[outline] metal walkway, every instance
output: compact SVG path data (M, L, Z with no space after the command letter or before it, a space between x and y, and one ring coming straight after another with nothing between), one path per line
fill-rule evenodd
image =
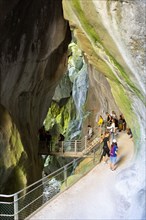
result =
M93 140L87 141L85 146L81 144L83 141L79 141L69 142L73 144L68 145L69 149L65 146L66 142L62 143L62 152L52 152L48 154L63 156L77 157L79 158L74 159L69 163L52 173L46 176L27 187L15 193L10 195L0 194L0 219L5 220L3 219L12 220L27 219L35 211L41 207L55 196L69 187L79 180L81 178L100 162L100 158L102 149L102 142L101 144L98 137ZM75 150L72 150L71 146L75 146L72 148ZM58 185L55 184L57 180ZM64 149L67 151L63 152L63 150ZM89 157L84 159L83 157Z
M43 149L39 150L39 154L42 155L50 155L62 157L87 157L88 153L92 151L92 150L96 150L101 142L101 138L95 137L95 134L94 137L92 139L88 140L86 135L82 140L68 141L64 141L60 142L57 146L57 150L49 150L47 147Z

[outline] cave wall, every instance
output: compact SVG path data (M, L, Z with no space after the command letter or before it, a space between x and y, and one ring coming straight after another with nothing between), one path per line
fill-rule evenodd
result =
M130 201L142 201L142 209L144 205L143 199L145 187L145 159L143 156L145 153L145 135L146 131L145 118L145 86L146 80L144 72L144 32L145 0L135 1L108 1L94 0L90 1L86 0L63 0L63 13L62 10L62 2L58 0L29 0L25 3L19 0L15 0L8 5L8 1L1 1L0 28L0 101L1 117L7 116L6 121L1 122L1 135L2 139L0 149L1 167L0 178L5 171L5 177L1 185L2 192L13 192L22 187L38 179L41 175L41 162L38 156L38 129L42 124L51 102L54 91L67 67L67 47L70 40L70 32L67 21L64 20L63 15L69 21L70 27L73 31L79 45L90 65L89 70L90 77L94 78L94 87L101 81L100 73L105 77L109 84L116 104L124 115L134 134L135 148L135 157L132 165L123 171L125 173L119 174L120 195L122 206L128 201L130 205L128 208L129 217L137 204ZM126 192L131 183L131 181L134 186L127 198ZM100 102L99 112L105 106L100 95ZM11 145L9 144L13 137L13 133L17 141L11 141ZM5 154L10 163L3 159ZM3 129L8 123L10 128ZM93 74L93 65L96 70ZM7 185L9 179L11 184Z
M93 65L89 64L88 65L88 69L89 85L88 94L86 104L86 111L87 109L90 113L86 121L85 120L86 126L86 133L87 131L87 126L89 123L92 127L96 127L97 129L97 124L99 117L99 115L102 115L103 119L106 120L106 112L112 113L110 112L115 111L117 115L118 118L121 112L120 112L119 108L116 103L112 94L110 86L108 81L103 74L96 70L96 69Z
M145 86L146 78L144 74L144 61L145 57L144 48L144 29L145 19L144 21L145 13L145 1L102 1L98 0L94 1L82 0L70 0L72 1L63 0L63 5L64 17L69 20L70 27L73 31L79 46L83 51L89 63L94 66L96 70L105 76L108 81L116 103L125 117L133 132L135 140L137 140L145 137L145 126L143 122L145 118L145 104L146 106L145 97ZM138 102L139 109L137 109L137 104ZM98 73L97 75L97 82L98 80ZM134 116L135 120L132 120Z
M146 160L145 156L146 150L145 146L146 142L146 93L145 56L145 16L146 0L137 1L125 0L114 1L110 0L94 0L90 1L86 0L63 0L63 6L64 16L69 22L71 29L73 30L79 46L83 51L89 63L100 73L104 75L108 81L114 98L119 110L123 113L128 124L132 128L135 151L135 156L129 167L125 168L122 172L118 174L116 188L118 191L117 199L120 212L119 214L119 218L128 219L134 219L138 216L139 219L145 219L145 205L146 185L145 181L146 177L145 172L145 168ZM99 74L95 74L98 86ZM138 213L135 207L138 207Z
M54 95L52 99L52 103L44 123L46 128L49 129L53 139L53 144L57 141L60 133L64 135L66 140L77 139L81 137L81 132L83 121L87 114L85 107L87 97L88 89L88 82L87 65L84 60L84 57L81 50L79 48L76 43L72 41L69 45L69 49L68 68L62 79L59 84L56 88Z
M26 156L25 160L29 166L24 163L21 164L25 174L22 186L29 184L41 177L41 160L38 155L38 130L42 124L47 113L55 88L66 69L67 65L67 48L71 38L68 23L63 19L62 2L57 0L50 0L49 2L46 0L29 0L24 2L21 0L10 2L10 5L8 1L1 1L0 6L1 4L0 29L0 82L0 104L6 111L10 117L10 121L20 135L20 141L22 144L21 152L25 152ZM12 146L14 151L8 152L4 149L0 150L2 158L7 152L9 158L13 158L15 150L20 148L16 141ZM13 178L15 181L19 181L19 177L14 172ZM0 165L8 169L8 168L14 164L9 165L4 163ZM19 158L14 167L20 166ZM7 172L7 178L11 175ZM16 189L12 189L12 192Z
M27 182L25 173L24 164L24 162L26 167L27 156L23 150L23 146L21 142L20 136L15 125L14 125L10 115L8 111L2 106L0 104L0 157L0 179L1 177L0 186L0 193L3 193L2 192L7 194L11 193L11 190L18 190L22 188L20 187L24 187ZM7 191L5 190L7 187ZM12 184L9 183L11 182Z

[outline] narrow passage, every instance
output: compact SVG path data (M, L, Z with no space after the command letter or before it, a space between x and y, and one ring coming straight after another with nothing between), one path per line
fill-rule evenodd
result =
M118 173L129 165L132 160L134 152L134 145L132 139L124 132L120 132L117 140L119 148L118 156L119 160L117 169L115 171L111 171L108 164L101 163L98 165L84 177L80 180L74 185L70 188L61 194L55 199L50 202L38 211L36 213L30 220L45 220L45 219L49 220L57 219L62 220L66 219L76 220L94 219L98 220L105 219L103 220L110 219L119 219L119 214L117 210L117 196L116 181L118 177Z

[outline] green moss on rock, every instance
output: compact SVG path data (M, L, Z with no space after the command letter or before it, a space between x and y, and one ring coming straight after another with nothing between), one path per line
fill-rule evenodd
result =
M121 78L123 82L129 86L130 90L134 92L142 101L144 104L145 102L145 98L141 92L134 84L129 77L129 75L124 69L110 53L107 48L106 49L104 45L101 38L99 36L93 25L90 24L90 18L86 17L84 12L81 7L80 0L73 0L72 2L71 0L72 8L80 23L82 29L86 36L89 40L91 49L95 51L94 57L96 55L95 59L92 55L92 57L88 57L93 65L104 74L108 78L113 80L119 84L119 79ZM107 1L107 5L111 4Z
M8 194L13 192L13 193L18 191L26 187L27 182L26 175L21 167L17 166L16 166L11 173L11 174L6 184L5 188L6 192L4 193Z
M110 84L111 84L112 92L114 96L118 106L120 107L121 112L124 112L124 117L125 115L128 126L129 127L132 129L133 135L135 140L139 140L140 136L140 127L138 122L137 117L134 112L133 109L132 104L133 104L126 93L127 93L120 84L117 84L113 81L111 81Z

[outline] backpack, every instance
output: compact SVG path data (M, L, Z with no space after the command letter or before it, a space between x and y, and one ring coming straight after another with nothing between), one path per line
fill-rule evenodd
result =
M114 154L114 144L111 148L110 152L110 156L113 156Z
M117 146L115 145L114 144L111 148L110 152L110 156L111 156L115 157L116 155L116 153L115 153L117 150Z

